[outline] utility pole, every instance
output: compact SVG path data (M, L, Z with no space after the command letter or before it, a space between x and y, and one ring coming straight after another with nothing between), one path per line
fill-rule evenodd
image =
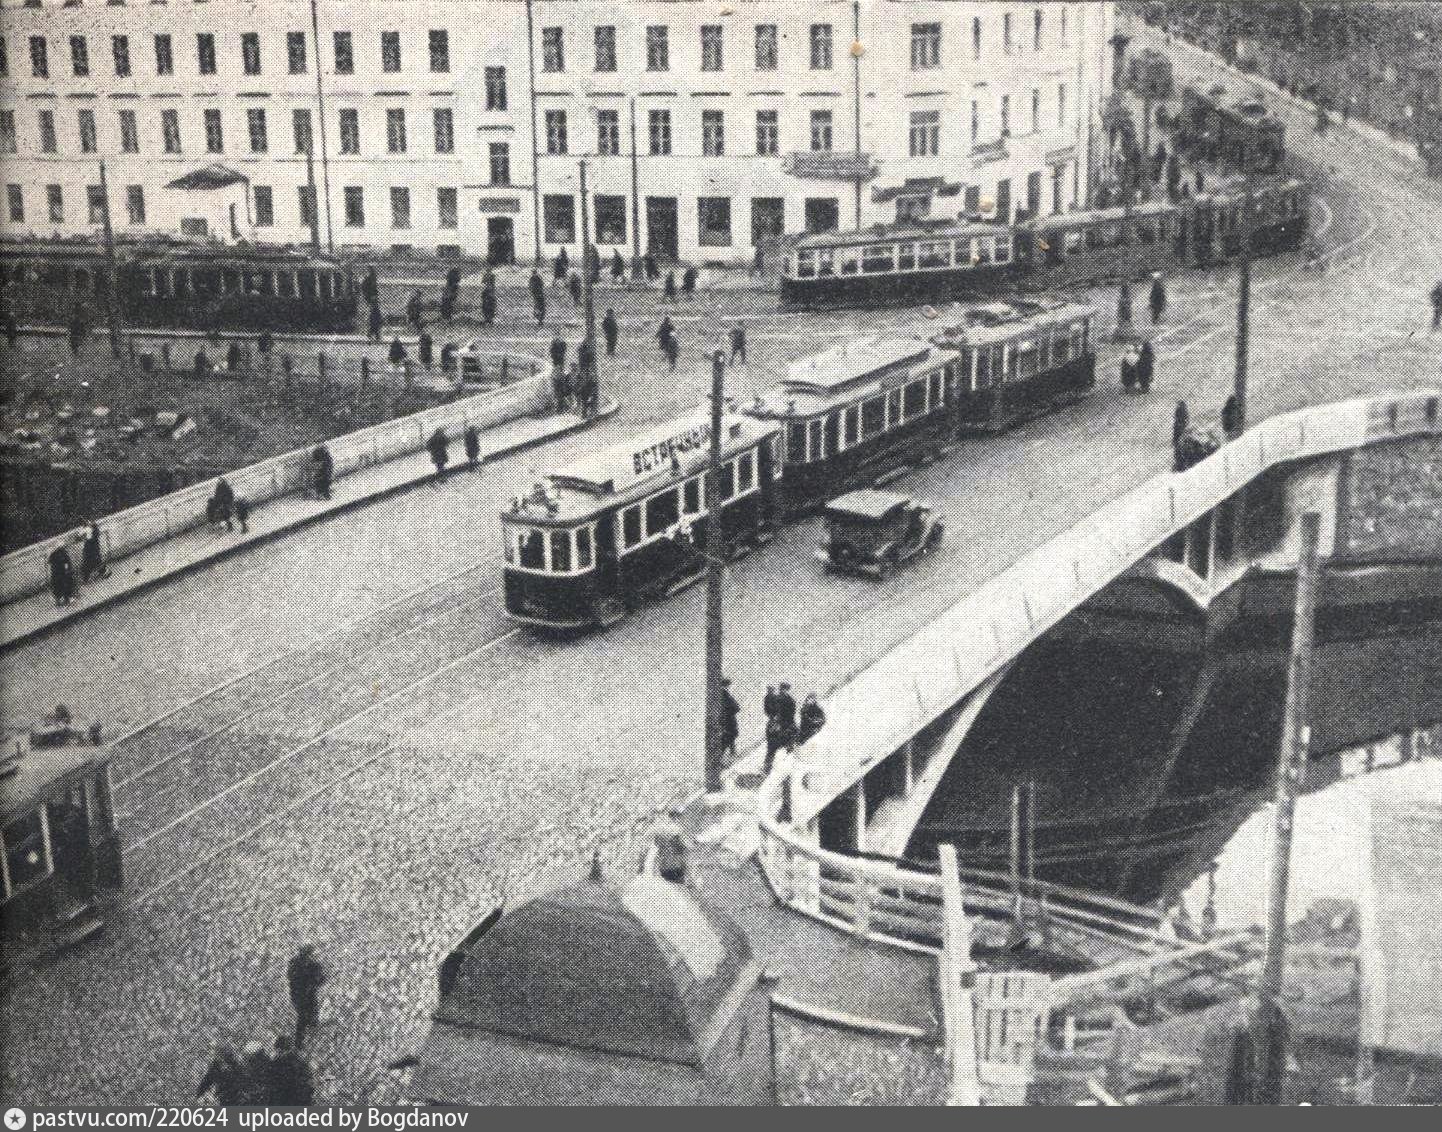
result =
M117 260L109 197L106 164L102 159L99 164L101 182L103 234L106 265L107 319L112 356L116 359L122 358L121 330L117 278Z
M308 190L310 197L310 224L313 250L319 253L321 246L319 222L319 203L315 173L313 150L313 145L308 145L306 149L306 158Z
M538 271L542 263L542 238L539 175L539 146L537 134L537 108L533 0L526 0L530 123L530 145L531 151L534 249L534 264Z
M328 146L324 84L324 69L321 58L320 32L318 10L318 0L311 0L311 8L317 96L317 110L321 155L327 247L328 252L334 253L333 223L331 215ZM318 228L318 216L322 203L315 192L314 174L311 170L309 174L317 217L313 224L313 235L317 250L319 250Z
M593 376L598 376L595 347L595 325L590 233L587 169L587 159L583 157L579 161L582 235L581 239L583 296L585 323L585 340L592 360Z
M719 348L712 357L711 425L709 469L707 479L707 513L706 556L707 560L705 660L706 664L706 698L705 787L708 794L721 790L722 728L721 686L723 658L723 627L722 616L724 544L721 519L722 505L720 494L725 356Z
M635 99L633 95L630 99L630 133L632 200L632 242L633 246L632 269L632 280L642 277L642 262L640 246L640 218L639 159L637 147L636 116Z
M1242 228L1242 245L1240 253L1234 385L1234 395L1237 407L1235 430L1238 435L1246 429L1247 421L1250 297L1253 232L1253 181L1251 155L1244 152L1244 184Z
M853 39L850 53L853 59L854 158L856 166L853 174L855 228L859 231L862 226L862 186L863 182L862 167L861 112L861 57L863 53L860 26L860 0L853 0Z
M1314 636L1316 594L1319 578L1319 547L1320 515L1309 511L1300 517L1300 550L1284 714L1275 793L1274 838L1271 857L1266 951L1260 986L1262 1020L1258 1067L1261 1088L1256 1103L1276 1104L1280 1075L1274 1070L1286 1052L1274 1047L1280 1036L1274 1019L1280 1012L1280 998L1285 967L1289 873L1296 799L1307 763L1310 742L1309 701Z

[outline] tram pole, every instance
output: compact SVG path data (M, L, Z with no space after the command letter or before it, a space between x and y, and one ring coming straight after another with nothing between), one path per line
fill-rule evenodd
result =
M1266 951L1259 989L1263 1008L1259 1066L1261 1088L1257 1100L1261 1104L1277 1104L1280 1075L1274 1071L1285 1052L1275 1047L1281 1036L1277 1022L1285 964L1289 875L1296 800L1308 759L1310 736L1309 707L1314 634L1316 592L1318 587L1320 515L1315 511L1301 515L1299 560L1283 724L1275 792L1274 838L1271 856Z
M643 277L641 251L639 157L637 147L636 116L635 96L630 99L629 114L632 197L631 206L632 232L632 263L631 268L633 281Z
M102 226L106 267L107 322L112 355L116 359L122 358L122 351L117 272L117 260L109 197L106 163L101 159L99 166L102 207Z
M721 518L722 420L725 372L725 353L717 348L712 357L711 425L709 470L707 480L707 511L706 556L707 560L705 661L706 665L705 758L705 788L708 793L720 792L723 748L721 687L723 656L723 625L722 616L724 543Z
M579 163L582 237L581 241L583 298L585 322L585 342L589 348L592 370L591 376L598 380L599 367L596 361L595 342L595 321L593 295L592 250L590 238L589 205L587 171L587 159L583 157Z

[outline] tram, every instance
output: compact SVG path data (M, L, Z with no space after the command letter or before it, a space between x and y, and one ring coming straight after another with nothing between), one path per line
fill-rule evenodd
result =
M1190 86L1183 88L1181 110L1174 121L1171 136L1178 152L1241 172L1250 165L1254 173L1273 173L1281 169L1286 154L1284 122L1257 99L1244 99L1232 104L1227 104L1225 88L1219 85L1204 92Z
M123 320L130 325L249 331L339 332L353 328L358 289L349 271L338 260L306 248L252 244L229 245L164 237L118 242L116 290ZM104 250L94 240L21 238L0 241L0 299L18 321L34 320L49 323L69 319L78 307L84 319L97 322L105 311L107 270Z
M528 496L515 499L503 516L505 608L511 619L536 627L570 631L613 624L638 604L673 592L704 574L708 519L703 482L709 460L711 428L708 414L681 418L552 474ZM769 539L774 519L775 491L780 470L778 425L754 417L731 413L723 415L722 466L719 489L722 528L728 555L739 554Z

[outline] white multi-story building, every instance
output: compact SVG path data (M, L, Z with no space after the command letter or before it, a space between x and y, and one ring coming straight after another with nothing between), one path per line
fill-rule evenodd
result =
M872 224L901 216L1062 211L1087 199L1099 113L1111 81L1112 4L957 0L610 0L3 0L0 119L6 233L81 234L100 224L100 161L105 160L113 221L122 234L149 229L298 243L318 232L323 244L455 250L526 259L578 247L584 160L589 217L602 255L650 250L699 261L748 261L757 243L783 233Z

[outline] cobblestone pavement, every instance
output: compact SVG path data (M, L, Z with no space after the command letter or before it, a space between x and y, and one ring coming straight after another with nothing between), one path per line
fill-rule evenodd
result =
M688 358L674 376L657 368L658 350L634 331L605 378L626 405L618 419L589 434L370 507L159 588L0 660L13 714L34 715L60 701L123 732L279 655L278 663L175 716L120 749L117 782L176 756L118 791L130 844L128 906L102 943L21 976L6 992L3 1089L26 1102L181 1100L192 1091L211 1037L269 1035L287 1022L283 964L301 939L312 941L332 971L314 1051L324 1098L355 1100L385 1089L384 1064L415 1048L434 1002L434 965L451 940L503 895L512 902L576 872L599 844L611 869L630 871L650 815L687 792L699 775L703 598L698 588L639 611L612 631L565 642L514 630L499 612L497 510L539 470L699 403L708 372L700 357L699 302L681 325ZM757 739L760 691L776 677L824 692L1037 544L1167 464L1173 399L1187 396L1196 418L1214 414L1230 384L1232 272L1175 277L1172 308L1159 332L1159 382L1151 399L1120 394L1107 357L1097 397L1005 436L976 441L901 484L935 501L948 523L945 547L886 584L821 576L810 556L819 527L803 522L728 571L728 667L744 707L743 740ZM1406 174L1396 157L1351 139L1314 139L1293 126L1294 143L1334 165L1322 239L1339 261L1324 277L1275 260L1257 265L1253 419L1306 403L1438 381L1442 336L1426 336L1426 282L1438 269L1442 208L1434 183ZM858 317L757 315L751 318L752 363L734 373L739 393L769 382L786 360L856 332ZM913 324L916 312L888 312L867 327Z

